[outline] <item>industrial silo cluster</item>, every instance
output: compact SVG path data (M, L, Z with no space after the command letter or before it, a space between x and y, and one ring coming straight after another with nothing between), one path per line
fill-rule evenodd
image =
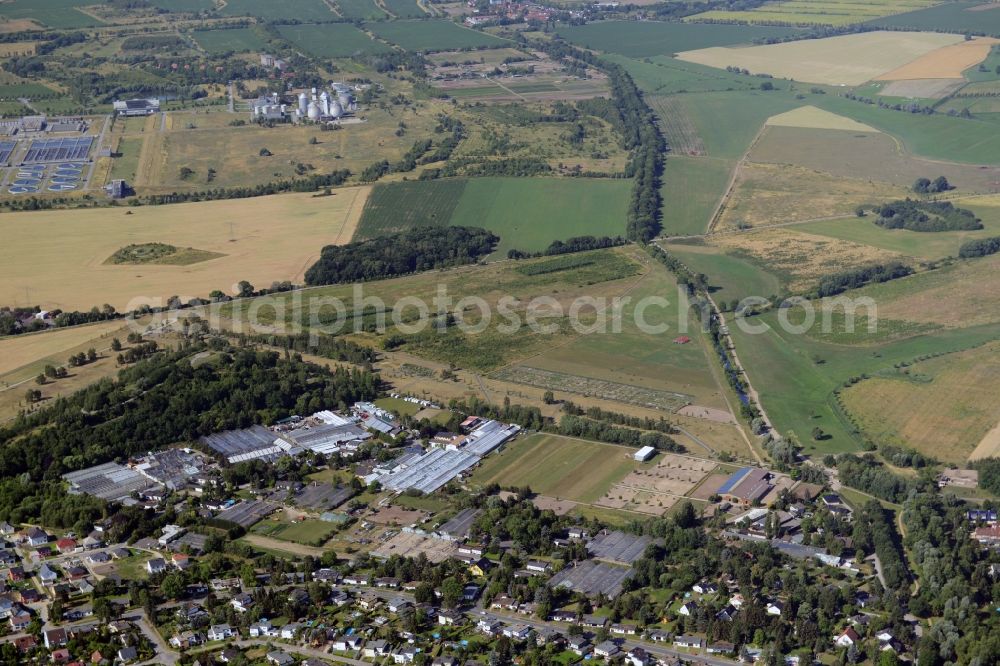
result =
M296 112L296 120L303 121L319 122L339 119L347 113L356 110L356 105L351 88L345 84L333 83L330 92L326 91L319 92L316 88L312 88L309 95L304 91L298 95L298 104Z

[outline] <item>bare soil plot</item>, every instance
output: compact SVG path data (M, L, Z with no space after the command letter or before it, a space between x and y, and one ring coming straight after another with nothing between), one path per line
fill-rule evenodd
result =
M635 469L611 487L605 495L594 504L615 509L622 509L657 515L662 515L701 481L707 473L715 469L716 465L713 461L702 460L666 453L659 455L655 465Z
M995 191L1000 178L1000 167L985 167L918 158L906 153L895 138L885 133L860 132L772 126L766 129L749 154L752 162L796 165L842 177L888 183L909 189L917 178L944 175L957 189L958 193L987 192Z
M970 460L976 460L984 458L1000 457L1000 423L998 423L981 439L969 457Z
M242 279L262 287L283 279L301 283L305 270L316 260L323 245L348 243L353 236L369 187L339 189L330 197L314 197L310 194L289 194L255 198L141 207L127 211L123 208L43 211L5 214L0 227L5 242L0 249L0 262L5 268L5 278L0 285L0 303L19 303L30 292L31 302L50 308L85 310L106 302L123 311L135 298L162 299L175 295L183 297L206 296L215 288L228 292ZM196 247L227 256L187 266L155 265L106 265L105 260L120 248L130 243L163 242L181 247Z
M386 525L390 525L405 526L420 522L427 515L424 511L410 510L397 506L389 506L378 509L374 514L365 517L369 522Z
M565 515L571 512L579 503L568 500L560 500L550 497L541 495L537 495L531 501L539 510L550 510L557 515Z
M945 46L925 54L903 65L876 77L879 80L893 81L917 79L961 79L964 71L983 61L989 54L994 44L1000 43L1000 40L989 37L976 37L968 41L963 41Z
M954 93L965 85L965 80L960 78L931 78L927 79L911 79L890 81L878 94L882 96L935 99L941 99Z
M393 555L398 555L406 557L416 557L421 553L425 554L428 560L434 563L442 562L457 553L457 542L449 541L414 533L400 532L388 541L382 544L371 552L373 556L383 559L387 559Z
M764 123L769 126L778 126L855 131L864 132L878 132L879 130L858 121L810 105L806 105L783 113L772 116Z
M857 206L876 204L905 197L909 193L906 188L876 180L838 176L822 171L795 165L749 162L740 166L734 187L722 210L716 229L721 230L751 227L761 227L792 222L840 216L853 215Z
M693 499L708 500L726 480L730 476L727 474L712 474L704 478L701 484L697 486L694 490L689 493L689 497Z
M813 287L819 278L848 268L903 259L904 255L868 245L795 231L789 228L779 228L750 233L718 236L714 239L714 243L763 266L768 270L785 278L789 287L794 290L807 290Z
M683 60L720 68L734 65L747 69L754 74L769 74L776 77L833 85L858 85L892 71L942 47L961 42L964 38L960 35L905 32L876 31L825 38L740 48L718 47L682 52L677 57Z
M731 412L724 410L694 405L689 405L678 410L678 414L692 417L705 419L719 423L736 424L735 418Z
M995 438L988 438L986 444L981 443L1000 421L1000 403L995 399L1000 392L1000 343L992 342L977 348L916 363L904 369L895 377L875 377L863 381L841 392L841 403L866 435L877 441L906 445L943 462L962 463L974 455L982 456L994 447Z

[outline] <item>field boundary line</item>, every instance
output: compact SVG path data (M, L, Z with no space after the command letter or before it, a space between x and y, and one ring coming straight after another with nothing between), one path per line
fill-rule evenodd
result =
M735 189L739 174L740 174L744 165L749 162L749 155L760 139L766 130L768 126L765 121L753 138L748 147L735 166L726 189L717 204L706 230L706 234L711 234L713 229L717 224L725 208Z

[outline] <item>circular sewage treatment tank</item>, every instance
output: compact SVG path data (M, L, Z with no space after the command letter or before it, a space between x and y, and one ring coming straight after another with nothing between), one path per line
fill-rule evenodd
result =
M34 193L38 191L38 188L33 186L15 186L10 187L8 191L12 194L19 194Z
M71 191L77 189L77 185L73 184L63 184L55 183L46 188L50 191L57 192Z
M61 169L64 168L78 169L82 169L84 165L79 163L61 163L56 165L56 167Z
M50 179L51 184L64 185L74 185L78 183L78 178L54 177Z
M27 178L20 178L14 181L13 181L12 185L16 186L31 187L37 186L41 183L39 179Z

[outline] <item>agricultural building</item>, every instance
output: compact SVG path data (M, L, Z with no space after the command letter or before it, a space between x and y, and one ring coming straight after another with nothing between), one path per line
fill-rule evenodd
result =
M633 458L638 462L644 462L649 460L655 455L656 451L655 447L649 446L644 446L634 453Z
M766 470L758 468L744 467L732 474L719 488L716 492L725 500L735 504L750 505L762 499L773 486L770 482L771 474Z

